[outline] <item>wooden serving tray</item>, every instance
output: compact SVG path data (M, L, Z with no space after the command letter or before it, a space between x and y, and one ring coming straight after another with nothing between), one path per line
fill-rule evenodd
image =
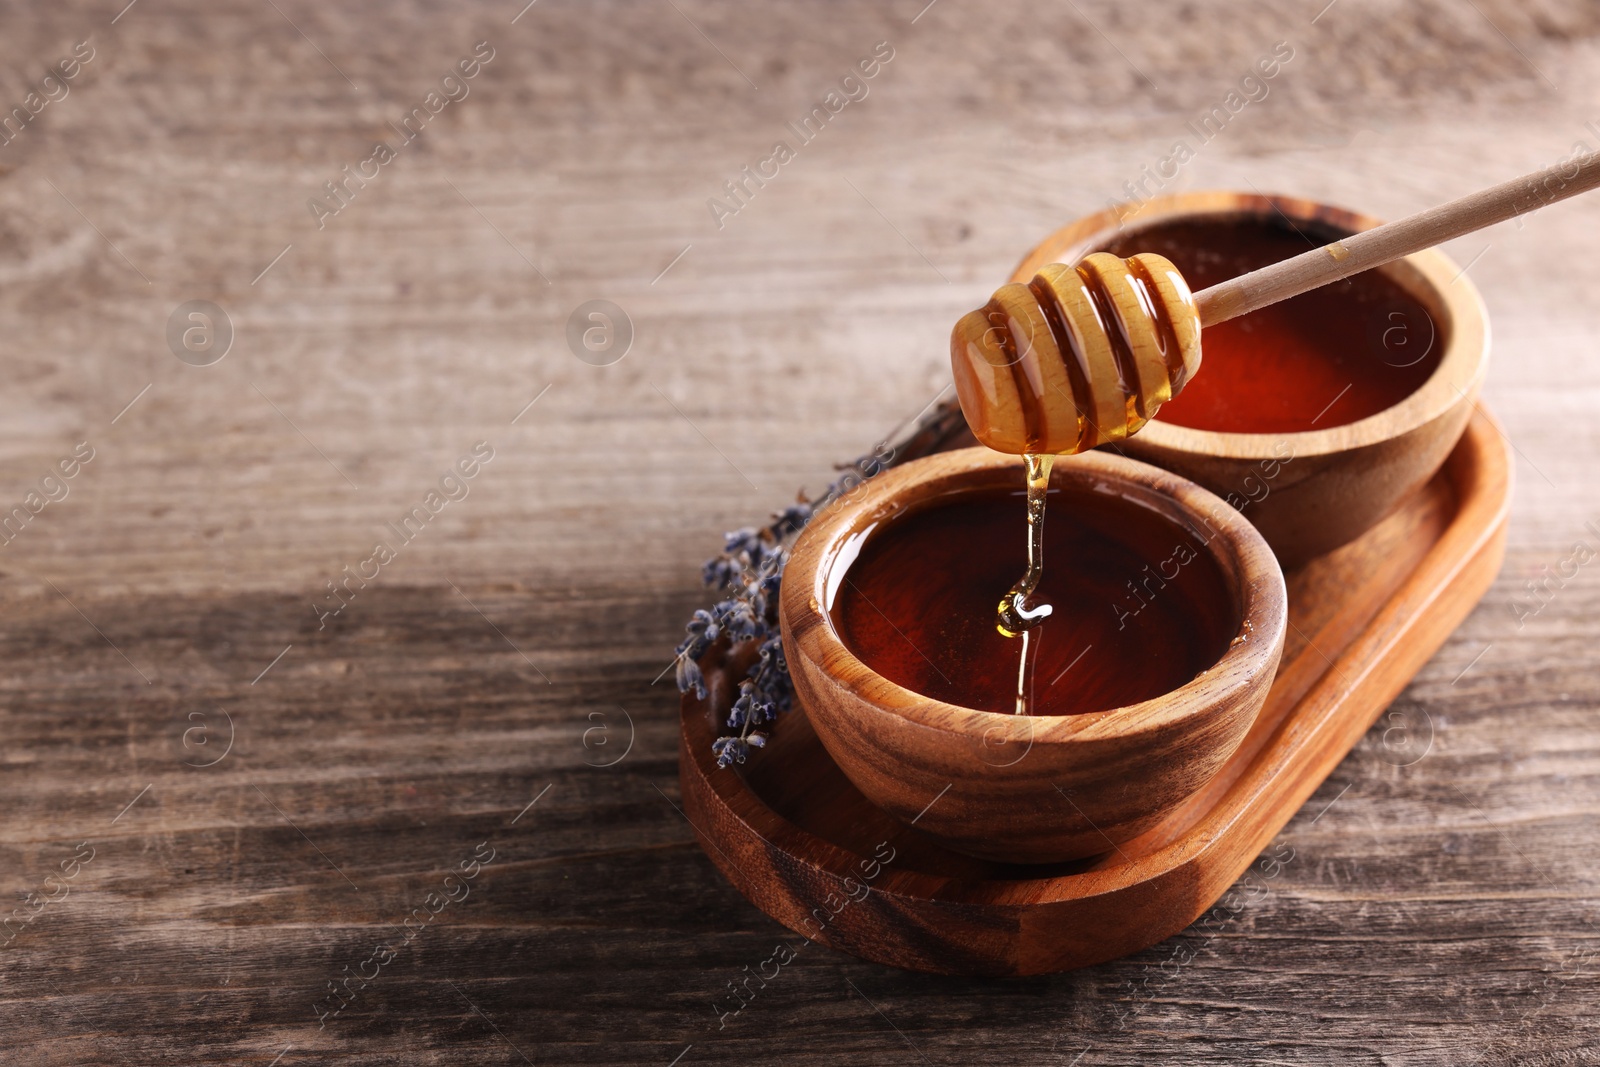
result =
M921 971L968 975L1026 975L1076 968L1126 955L1178 933L1201 915L1236 881L1487 591L1503 559L1510 484L1508 445L1489 416L1479 413L1436 478L1362 538L1287 575L1291 624L1281 667L1255 726L1217 778L1150 832L1105 855L1054 866L1004 865L956 854L868 803L832 762L799 705L779 719L770 744L739 768L717 769L712 751L714 706L725 708L730 683L713 648L701 662L710 686L706 701L686 696L681 713L680 776L685 810L702 847L729 880L769 916L813 940L873 961Z

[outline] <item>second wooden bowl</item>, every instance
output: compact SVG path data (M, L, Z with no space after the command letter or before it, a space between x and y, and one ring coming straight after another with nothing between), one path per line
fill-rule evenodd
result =
M1157 418L1118 447L1128 454L1184 475L1243 508L1288 569L1357 538L1436 473L1460 437L1470 416L1486 372L1489 343L1487 315L1472 281L1442 252L1432 248L1379 269L1426 309L1443 347L1436 369L1420 387L1390 408L1348 424L1288 433L1231 433L1182 426ZM1045 239L1026 256L1010 280L1025 282L1050 262L1074 263L1090 253L1111 248L1124 255L1140 250L1139 231L1173 222L1220 219L1271 228L1292 227L1304 235L1308 247L1377 226L1380 220L1307 199L1228 192L1196 192L1151 198L1129 219L1110 209L1078 219ZM1206 374L1203 337L1200 378ZM1350 353L1357 360L1373 353Z
M963 853L1007 862L1056 862L1110 851L1146 829L1208 782L1238 747L1266 697L1284 645L1286 595L1283 575L1268 545L1248 522L1214 495L1185 479L1140 462L1096 452L1070 457L1055 465L1051 487L1149 508L1189 536L1214 562L1229 597L1234 639L1213 665L1170 693L1124 707L1076 715L1018 716L955 706L912 691L876 673L843 644L829 612L846 569L874 534L913 511L969 493L1024 485L1020 458L972 447L908 463L863 484L854 494L813 518L792 549L781 586L780 617L790 675L818 736L851 782L874 804Z

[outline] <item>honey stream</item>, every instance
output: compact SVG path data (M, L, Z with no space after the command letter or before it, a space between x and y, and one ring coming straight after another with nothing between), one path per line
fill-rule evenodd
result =
M1049 454L1027 453L1024 457L1027 485L1027 567L1024 574L1001 599L998 609L998 629L1004 636L1021 638L1015 711L1019 715L1028 715L1029 669L1037 658L1036 648L1030 656L1031 631L1050 615L1053 609L1051 604L1030 604L1029 599L1037 589L1043 573L1044 521L1050 475L1055 457Z

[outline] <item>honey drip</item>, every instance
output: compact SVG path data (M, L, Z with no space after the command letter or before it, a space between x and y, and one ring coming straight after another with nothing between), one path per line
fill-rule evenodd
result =
M835 564L849 568L827 613L844 646L878 675L917 694L963 708L1013 715L1021 690L1029 717L1075 715L1128 706L1174 690L1217 661L1240 628L1222 570L1196 534L1143 504L1072 481L1051 483L1045 536L1044 573L1024 604L1032 615L1041 600L1056 608L1046 621L1012 638L997 627L996 607L1029 565L1022 531L1028 505L1013 474L1011 483L960 491L892 519L875 530L852 559ZM1180 545L1189 559L1173 576L1172 558Z
M1031 630L1051 614L1053 605L1029 603L1043 576L1044 521L1051 468L1055 457L1049 454L1029 453L1024 455L1027 484L1027 567L1024 574L1001 599L998 610L998 631L1008 637L1021 637L1015 711L1020 716L1028 713L1029 669L1036 656L1029 656Z
M1000 632L1009 637L1015 637L1034 627L1051 613L1052 605L1044 604L1030 606L1027 602L1037 588L1043 573L1044 519L1050 472L1055 456L1031 453L1024 455L1027 478L1027 567L1024 575L1001 599L998 610Z

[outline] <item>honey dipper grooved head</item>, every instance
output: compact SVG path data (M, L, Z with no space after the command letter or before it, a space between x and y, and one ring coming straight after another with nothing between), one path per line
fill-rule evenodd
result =
M1042 269L1028 284L1010 283L998 289L985 307L964 316L953 329L951 348L953 378L964 415L979 443L1006 453L1075 453L1134 434L1189 381L1200 365L1200 321L1192 293L1175 266L1162 256L1142 252L1125 260L1107 253L1094 253L1074 267L1054 263Z

